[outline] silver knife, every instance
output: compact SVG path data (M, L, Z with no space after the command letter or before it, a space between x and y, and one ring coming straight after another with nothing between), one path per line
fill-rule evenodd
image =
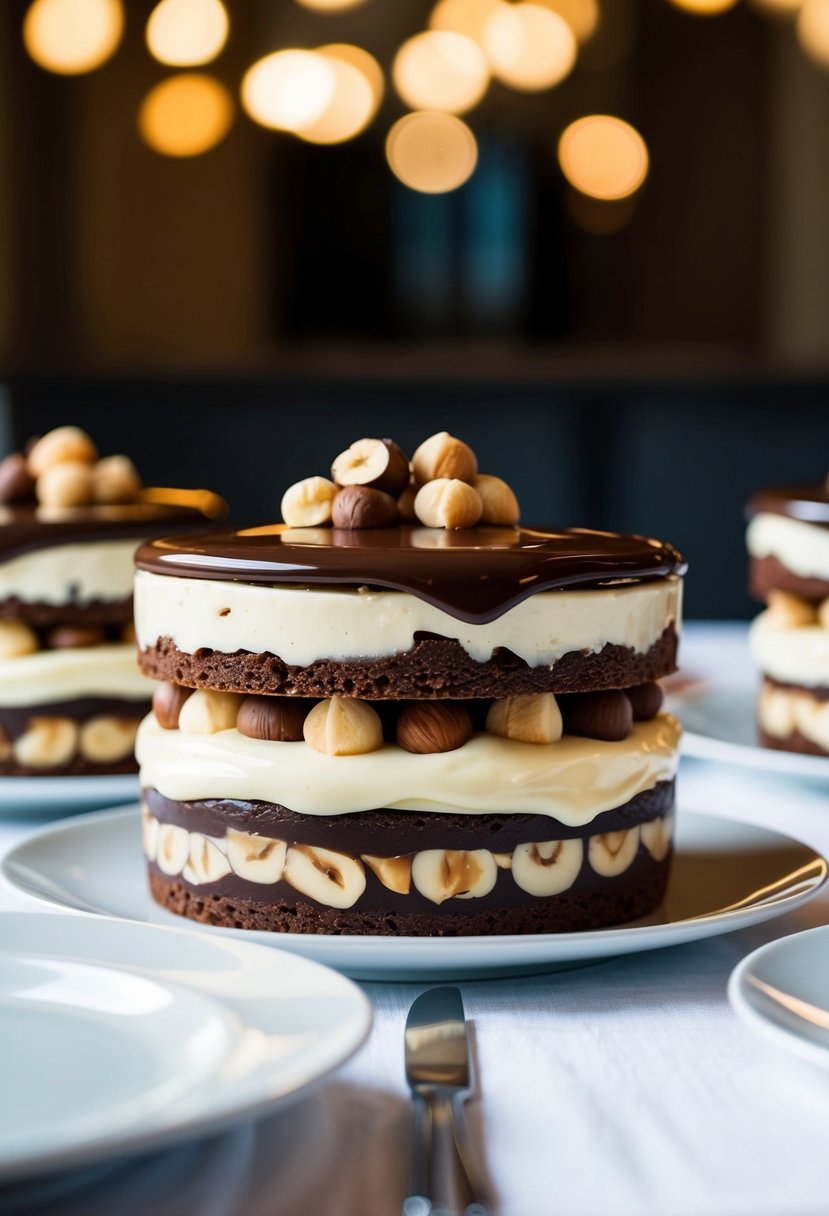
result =
M403 1205L403 1216L453 1216L460 1211L465 1216L491 1216L488 1189L468 1128L464 1106L472 1091L466 1025L460 991L455 986L429 989L414 1001L408 1015L405 1033L406 1078L412 1091L414 1115L410 1193ZM458 1198L458 1165L464 1198Z

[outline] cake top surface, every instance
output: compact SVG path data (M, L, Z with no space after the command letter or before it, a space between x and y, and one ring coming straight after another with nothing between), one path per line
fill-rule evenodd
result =
M785 516L799 521L829 528L829 478L826 482L807 485L774 487L762 490L752 496L746 505L746 516L750 519L759 514L773 514Z
M649 581L685 573L686 565L680 553L664 542L639 536L580 529L534 529L516 526L481 526L459 530L402 525L382 528L293 527L276 524L254 528L154 540L143 545L135 558L139 569L160 575L275 585L367 587L397 590L411 593L459 618L475 623L492 620L536 592L568 588L588 590Z

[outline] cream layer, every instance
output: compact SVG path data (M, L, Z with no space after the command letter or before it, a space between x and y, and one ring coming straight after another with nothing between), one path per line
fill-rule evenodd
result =
M0 662L0 705L7 707L22 707L40 705L86 697L121 697L129 699L151 699L156 684L138 671L135 648L132 644L112 643L88 648L46 650Z
M818 625L799 627L782 627L774 623L769 611L764 611L753 621L749 631L749 646L756 663L765 674L780 682L816 687L829 685L829 630Z
M636 724L627 740L608 743L572 736L544 745L525 744L482 733L454 752L414 755L390 743L371 754L333 757L316 752L304 742L286 743L252 739L231 728L205 737L162 729L151 714L140 724L136 747L143 784L176 801L216 798L270 801L304 814L327 815L382 808L470 814L527 812L552 816L571 826L581 826L675 774L680 727L675 718L662 713L653 720Z
M765 685L761 691L758 702L758 722L768 734L781 738L786 738L796 731L812 742L829 752L829 701L819 699L807 693Z
M135 582L135 610L138 641L143 650L167 635L185 654L206 648L229 654L238 650L273 653L289 664L306 666L320 659L374 659L412 650L417 632L427 632L457 640L475 661L486 662L497 647L506 647L532 666L550 665L573 650L599 651L608 643L632 648L636 653L645 653L672 623L680 629L682 581L674 576L644 584L617 586L598 590L541 592L526 599L489 624L469 624L412 595L403 592L357 588L329 589L255 585L243 583L171 577L138 571Z
M773 557L798 577L829 580L829 529L779 515L762 513L755 516L748 525L746 539L749 554L755 558Z
M136 537L126 540L61 544L26 552L0 564L0 600L15 597L29 603L44 603L54 605L85 603L98 600L117 601L130 598L134 572L133 556L140 542Z

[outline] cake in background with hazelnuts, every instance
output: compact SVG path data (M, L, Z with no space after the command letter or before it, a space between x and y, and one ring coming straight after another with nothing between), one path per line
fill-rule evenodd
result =
M774 749L829 756L829 479L823 484L767 489L756 494L747 505L747 546L750 562L750 592L767 607L753 622L749 634L750 649L763 678L757 705L758 735L762 745Z
M133 553L142 540L183 529L191 532L226 510L222 499L207 492L144 488L132 461L123 454L100 458L91 437L75 426L61 426L0 461L0 776L43 776L136 772L134 741L138 723L147 712L154 685L137 669L132 615Z
M441 431L408 456L391 439L361 438L333 460L330 476L308 476L284 492L281 524L150 542L138 551L135 593L137 639L143 672L161 682L138 736L145 851L153 899L179 915L218 925L288 932L402 935L469 935L568 931L624 922L652 911L663 898L670 862L679 726L662 708L658 679L675 670L684 560L669 544L641 537L583 530L523 528L516 493L499 476L479 473L475 453L461 440Z

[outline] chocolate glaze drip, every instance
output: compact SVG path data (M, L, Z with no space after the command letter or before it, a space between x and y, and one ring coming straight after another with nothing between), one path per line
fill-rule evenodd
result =
M581 529L550 530L490 527L452 531L412 527L352 531L326 528L292 529L283 524L257 528L159 540L143 545L135 558L139 568L156 574L252 583L310 586L371 586L408 592L462 620L480 624L496 619L511 607L539 591L570 588L587 590L601 588L617 580L639 583L686 572L683 556L667 543L642 537Z
M115 540L135 538L137 542L152 536L191 530L212 519L226 515L226 505L223 499L209 491L194 491L160 488L149 488L142 491L140 500L129 504L92 506L73 508L46 508L25 504L0 507L0 562L20 553L66 543Z
M745 509L746 518L750 519L759 514L776 514L815 525L829 528L829 486L818 484L799 486L775 487L762 490L755 494L747 503Z

